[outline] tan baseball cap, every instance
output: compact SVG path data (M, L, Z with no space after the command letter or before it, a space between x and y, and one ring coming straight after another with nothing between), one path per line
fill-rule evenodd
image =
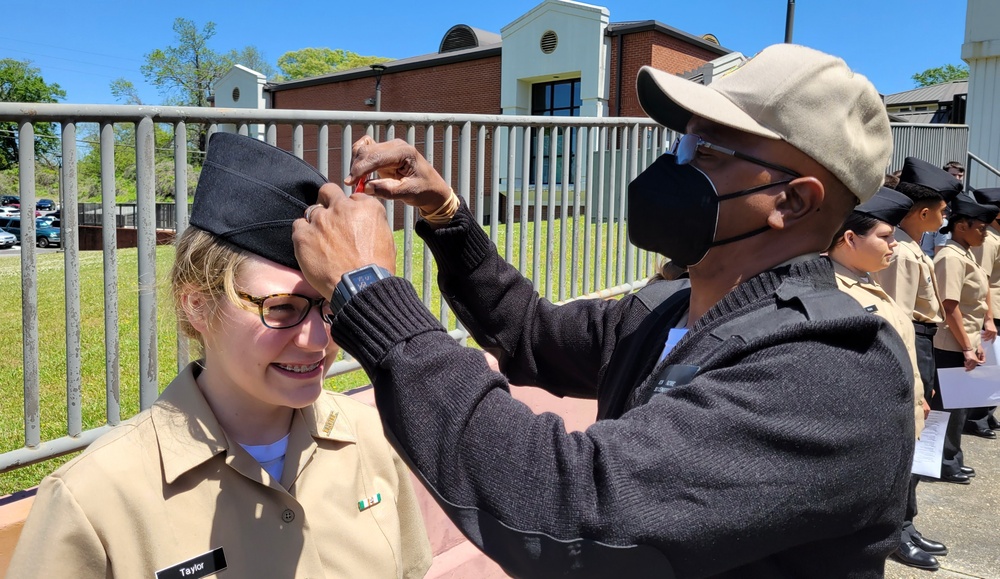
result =
M707 86L646 66L642 67L637 77L637 93L642 108L654 120L673 130L684 133L689 120L694 115L761 137L784 140L809 156L832 173L863 202L873 197L882 184L892 147L892 136L886 110L876 89L864 76L852 72L842 59L800 45L778 44L766 48L739 67Z

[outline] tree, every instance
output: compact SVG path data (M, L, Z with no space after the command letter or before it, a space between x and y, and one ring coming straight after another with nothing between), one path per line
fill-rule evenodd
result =
M291 80L319 76L342 70L364 67L371 64L389 61L389 58L370 56L362 56L350 51L342 49L318 48L306 48L287 52L278 58L278 66L283 76L283 80Z
M254 46L248 46L240 50L231 50L226 57L232 64L238 64L260 73L269 78L274 78L277 74L275 69L271 64L267 62L266 58L262 52Z
M0 102L16 102L53 103L67 96L57 83L50 84L45 82L39 69L32 66L30 60L0 59ZM13 122L0 123L0 170L8 169L18 164L18 125ZM35 158L44 163L51 164L51 156L61 148L53 123L35 123Z
M911 77L914 81L917 87L924 87L948 82L956 80L967 79L969 75L968 66L962 65L957 66L948 64L941 67L931 68L919 73L915 74Z

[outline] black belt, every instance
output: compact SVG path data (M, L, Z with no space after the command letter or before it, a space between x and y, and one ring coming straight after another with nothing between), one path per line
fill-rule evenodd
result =
M932 337L936 334L938 330L938 326L932 323L920 322L914 321L913 323L915 332L916 334L925 336Z

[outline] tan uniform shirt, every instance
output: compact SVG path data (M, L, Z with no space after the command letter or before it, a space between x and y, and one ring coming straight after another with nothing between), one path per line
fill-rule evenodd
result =
M987 236L984 244L971 250L976 261L983 269L989 280L990 292L990 297L994 318L1000 318L1000 282L1000 234L991 226L987 231Z
M977 348L981 341L981 331L987 311L988 280L985 273L975 260L971 252L954 241L949 241L947 245L940 249L934 259L936 277L942 302L949 300L956 300L962 313L963 329L969 338L973 349ZM952 334L946 322L942 322L934 338L934 347L943 350L960 352L964 349Z
M915 332L911 320L878 283L868 277L859 276L838 262L833 261L834 269L838 287L857 301L868 311L884 318L897 332L905 344L914 380L914 397L915 405L914 414L916 434L919 437L924 425L923 399L924 395L923 383L917 365L915 343Z
M943 322L943 309L940 301L936 278L934 274L934 263L921 249L920 245L906 234L901 228L897 227L894 234L897 244L890 266L874 275L876 280L894 300L899 308L913 321L937 324Z
M196 371L192 363L168 387L153 406L96 441L84 453L43 480L8 570L7 579L62 577L153 579L157 571L173 568L174 573L160 576L196 579L207 571L196 563L178 565L213 550L221 549L228 568L212 577L240 579L257 578L358 578L423 577L431 562L430 548L406 467L389 445L375 410L343 395L326 392L312 405L294 413L281 483L271 478L247 452L224 433L194 380Z

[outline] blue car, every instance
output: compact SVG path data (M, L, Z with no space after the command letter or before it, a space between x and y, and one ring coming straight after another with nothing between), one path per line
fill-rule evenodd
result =
M59 228L50 227L48 222L44 220L36 220L35 240L38 247L43 248L54 246L59 246L61 243L61 233ZM19 218L0 218L0 229L12 234L16 237L19 243L21 238L21 223Z

